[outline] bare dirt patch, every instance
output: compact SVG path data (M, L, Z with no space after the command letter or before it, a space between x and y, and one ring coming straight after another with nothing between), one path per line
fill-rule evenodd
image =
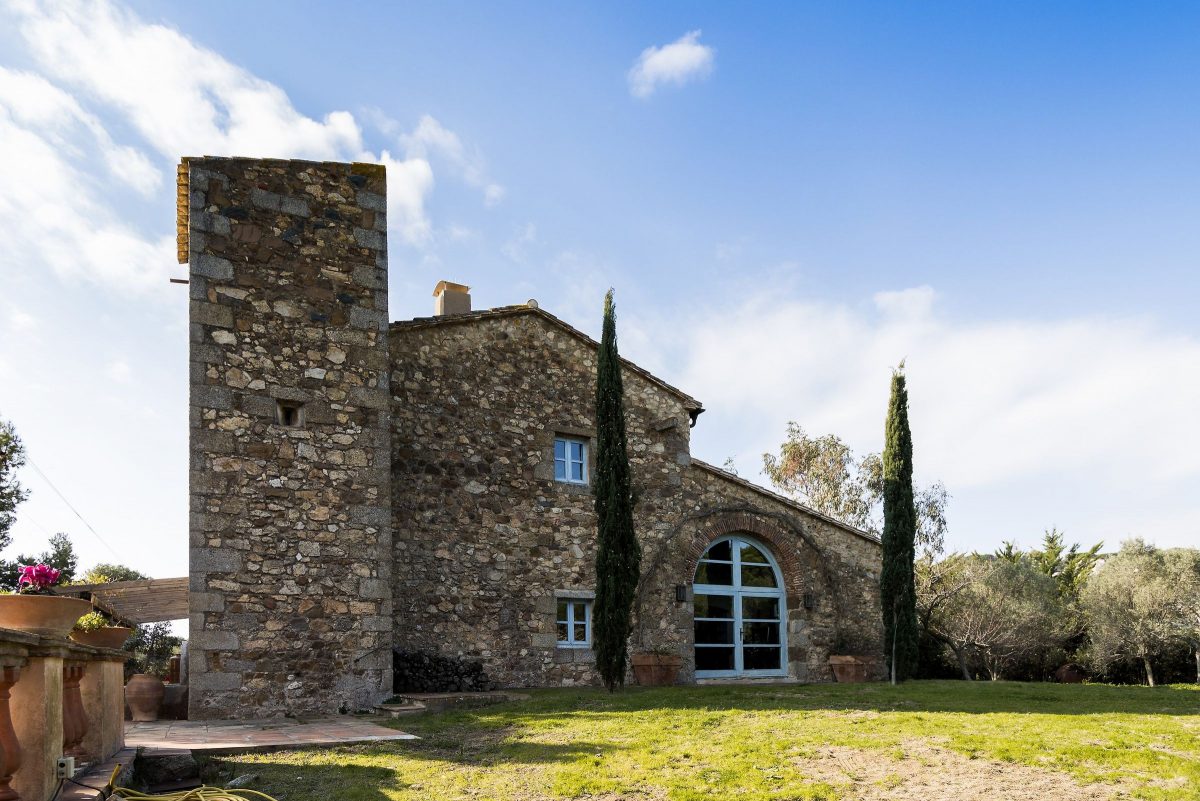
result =
M979 758L973 759L926 742L907 741L902 749L892 752L836 747L818 747L814 755L795 760L796 767L810 780L827 782L857 801L1041 801L1101 801L1126 797L1118 788L1108 785L1081 785L1067 774L1040 768Z

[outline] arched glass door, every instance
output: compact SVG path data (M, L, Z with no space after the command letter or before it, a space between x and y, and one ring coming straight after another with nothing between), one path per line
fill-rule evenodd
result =
M694 579L694 618L696 674L697 678L786 675L786 600L780 573L773 557L764 547L746 537L734 536L716 540L700 558Z

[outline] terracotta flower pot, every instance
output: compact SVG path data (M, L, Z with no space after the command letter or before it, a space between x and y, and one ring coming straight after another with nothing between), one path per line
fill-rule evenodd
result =
M133 633L133 628L111 626L87 631L71 631L70 639L80 644L99 648L120 649Z
M125 690L125 698L131 712L132 720L145 722L157 720L165 692L165 687L160 678L147 674L134 674L126 685Z
M78 598L50 595L15 594L11 595L0 595L0 627L55 638L66 638L77 620L93 608L90 601Z
M861 683L866 681L867 662L859 657L850 655L832 655L827 659L837 683Z
M682 659L679 655L650 653L636 653L631 656L631 663L635 678L638 684L644 686L668 686L674 684L682 663Z

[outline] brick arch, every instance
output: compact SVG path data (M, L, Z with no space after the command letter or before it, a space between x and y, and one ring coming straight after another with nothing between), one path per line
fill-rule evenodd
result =
M770 549L783 575L786 602L789 609L798 611L802 608L803 594L811 590L818 594L818 607L837 620L841 619L841 602L828 561L820 546L808 533L797 516L764 510L747 505L729 504L696 511L680 519L644 555L643 568L635 599L633 629L637 642L647 643L647 636L660 622L656 619L647 619L643 613L654 593L669 593L672 585L692 586L699 557L719 537L742 532L758 540Z
M723 537L738 534L744 534L758 540L768 547L779 566L790 607L809 586L804 574L816 574L828 588L828 577L824 558L816 547L802 531L790 530L792 526L785 527L772 519L749 511L728 511L717 513L693 528L685 546L686 562L692 571L686 578L687 585L693 582L698 561L703 554L714 542Z

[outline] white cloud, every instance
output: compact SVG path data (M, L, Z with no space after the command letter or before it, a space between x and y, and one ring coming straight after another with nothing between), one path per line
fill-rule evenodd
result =
M140 277L152 259L159 280L170 262L157 260L166 253L165 239L143 238L104 212L111 206L110 190L95 174L94 160L102 161L107 171L145 196L169 181L178 158L184 155L226 155L377 161L388 166L389 222L395 241L423 248L434 242L426 205L435 183L430 156L444 159L467 183L480 189L489 207L503 198L504 188L488 179L480 153L465 148L459 137L430 116L424 116L412 133L399 137L405 158L366 150L358 121L347 111L333 111L318 119L298 111L281 88L260 78L167 26L147 23L123 7L110 2L8 3L7 14L42 74L0 71L0 124L7 122L5 143L32 155L57 178L57 187L71 187L78 197L43 192L47 218L57 206L59 216L89 217L84 227L103 228L103 236L89 237L84 230L63 238L67 247L45 248L78 260L84 239L95 239L96 253L122 259L122 266L108 266L89 276L92 281L116 281L125 289L147 285ZM102 119L116 115L160 158L152 160L138 148L116 143ZM0 207L24 205L7 183L0 186ZM34 250L47 242L45 230L23 237ZM77 273L76 267L56 259L59 274Z
M385 149L377 158L386 167L388 192L387 201L389 230L399 233L406 243L418 246L426 245L431 241L432 225L425 211L425 203L434 186L434 175L429 162L421 158L396 159Z
M120 110L151 146L172 162L182 155L226 155L325 158L362 150L361 133L351 113L334 110L318 121L295 110L282 89L257 77L166 26L145 23L129 11L111 3L59 2L47 5L30 2L15 6L19 31L42 70L109 108Z
M106 373L110 380L120 383L125 383L132 377L132 370L128 363L123 360L117 360L109 364Z
M936 292L929 285L897 291L886 291L875 293L873 300L877 308L886 315L898 318L918 318L928 316L936 299Z
M501 201L505 193L504 188L488 179L485 160L479 150L466 148L457 134L446 128L436 119L425 114L411 133L400 133L397 137L400 144L404 147L409 158L426 159L436 156L445 159L467 184L482 190L486 206L493 206ZM375 115L384 131L395 132L398 127L394 122Z
M1194 456L1200 449L1200 340L1171 334L1140 318L1083 318L1059 320L956 321L938 314L931 287L876 294L872 309L760 295L734 308L697 310L690 318L655 321L653 334L659 350L677 348L679 361L663 376L702 400L708 409L695 433L696 455L719 463L736 452L743 476L758 474L760 453L777 449L787 420L795 420L814 434L837 433L861 453L880 448L890 369L906 357L918 475L925 480L942 479L956 496L952 509L960 536L981 538L980 548L1008 536L1035 535L1050 524L1067 525L1078 536L1115 541L1132 533L1179 544L1200 533L1200 511L1190 502L1200 471ZM1189 521L1190 527L1156 528L1154 520Z
M530 222L519 228L515 233L501 248L501 252L512 261L519 263L524 263L527 257L528 248L537 241L537 229L535 224Z
M486 206L491 207L496 205L502 200L506 193L504 187L495 183L489 183L484 188L484 201Z
M681 86L691 81L706 77L712 72L714 61L714 48L698 43L702 31L695 30L687 33L674 42L661 47L651 46L642 52L628 73L627 77L631 94L638 98L649 98L659 87L668 85Z
M7 114L10 123L36 132L49 143L71 155L80 154L80 140L87 140L98 150L110 176L125 183L143 195L150 195L161 184L161 175L143 153L134 148L116 144L96 116L85 111L73 96L55 86L41 76L32 73L12 70L0 66L0 110Z
M37 322L36 318L32 315L14 306L10 308L6 317L5 322L8 329L14 332L25 332L30 331L36 326Z
M141 291L165 287L165 268L172 263L172 237L146 238L114 216L109 204L101 200L97 187L105 186L104 176L91 173L86 166L89 155L106 148L105 142L94 137L63 138L62 127L44 132L22 126L14 105L6 98L0 108L0 232L4 247L0 252L0 274L17 275L32 268L48 268L62 279L85 281Z

